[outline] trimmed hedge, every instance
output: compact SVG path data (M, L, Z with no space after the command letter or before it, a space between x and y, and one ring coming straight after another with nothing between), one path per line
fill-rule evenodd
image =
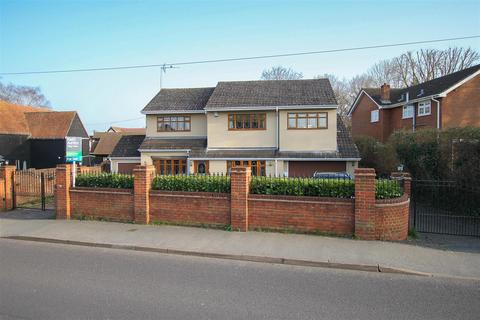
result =
M354 180L332 179L295 178L256 177L252 177L250 191L254 194L279 195L304 196L334 197L337 198L353 198L355 194L355 187ZM381 179L376 181L375 190L375 195L376 199L387 199L399 197L403 195L403 190L398 181L392 180Z
M226 176L216 176L194 175L185 176L179 175L174 175L170 176L164 175L154 177L152 185L152 189L156 190L173 191L202 192L230 193L230 177Z
M115 174L110 173L92 174L81 174L77 175L76 180L76 186L80 187L101 188L109 188L130 189L134 189L134 179L133 175Z
M296 178L264 177L252 177L250 191L254 194L279 195L306 196L334 197L339 198L352 198L355 192L354 184L354 180L332 179Z

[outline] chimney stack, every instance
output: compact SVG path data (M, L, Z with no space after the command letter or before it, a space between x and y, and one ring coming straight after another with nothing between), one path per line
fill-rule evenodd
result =
M390 101L390 86L388 84L384 83L381 87L381 93L380 97L381 101Z

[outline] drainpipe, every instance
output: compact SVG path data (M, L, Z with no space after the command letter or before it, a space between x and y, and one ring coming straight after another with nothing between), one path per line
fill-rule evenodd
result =
M414 109L414 111L412 119L412 131L415 132L416 122L416 117L417 111L415 105L412 105ZM405 104L407 107L409 100L409 92L406 92L406 104Z
M280 122L279 117L279 110L277 106L276 108L276 150L279 151L280 135L280 131L279 126ZM275 169L274 171L276 177L278 174L278 161L279 160L275 159Z
M436 102L437 106L437 111L436 109L437 115L437 129L440 129L440 101L436 99L432 98L430 99L435 102Z
M190 175L190 161L189 154L189 150L187 150L187 160L186 167L187 165L186 172L187 176Z

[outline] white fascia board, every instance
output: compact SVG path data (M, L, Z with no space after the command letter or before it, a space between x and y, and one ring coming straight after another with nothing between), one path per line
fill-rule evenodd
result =
M207 112L204 110L161 110L143 111L142 109L141 113L146 115L165 114L203 114Z
M141 157L109 157L110 160L119 161L127 160L134 161L138 160L139 162L141 159Z
M187 152L187 153L191 151L191 149L138 149L139 152L147 153L148 152L183 152Z
M274 158L252 157L230 157L226 158L198 157L191 157L188 159L193 160L209 160L216 161L214 160L223 161L248 160L267 160L271 161L275 160L290 161L359 161L362 159L360 158Z
M368 98L374 102L376 106L380 109L383 107L379 105L366 91L362 89L358 95L357 96L348 113L349 116L351 116L351 115L355 109L358 102L362 94L365 94Z
M454 85L441 93L440 95L444 95L445 96L449 93L465 83L469 81L475 77L480 74L480 70L478 70L472 74L464 79L458 82Z
M337 109L339 105L292 105L290 106L248 106L230 107L206 108L205 111L210 112L233 111L238 111L261 110L291 110L314 109Z

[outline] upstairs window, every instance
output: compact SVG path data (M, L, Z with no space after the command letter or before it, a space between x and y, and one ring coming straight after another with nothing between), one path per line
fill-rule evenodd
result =
M430 115L431 113L431 102L429 101L418 102L418 114L419 116L423 116Z
M266 130L266 113L255 113L245 114L229 114L228 119L228 130Z
M161 116L157 117L157 132L166 132L187 131L191 131L191 116L185 116L175 115L173 116Z
M403 107L403 111L402 115L403 119L413 118L414 112L414 106L412 105L406 105L404 106Z
M371 120L372 124L374 122L378 122L379 120L379 110L375 110L371 111Z
M316 112L314 113L288 113L288 129L324 129L328 128L328 114L325 112Z

